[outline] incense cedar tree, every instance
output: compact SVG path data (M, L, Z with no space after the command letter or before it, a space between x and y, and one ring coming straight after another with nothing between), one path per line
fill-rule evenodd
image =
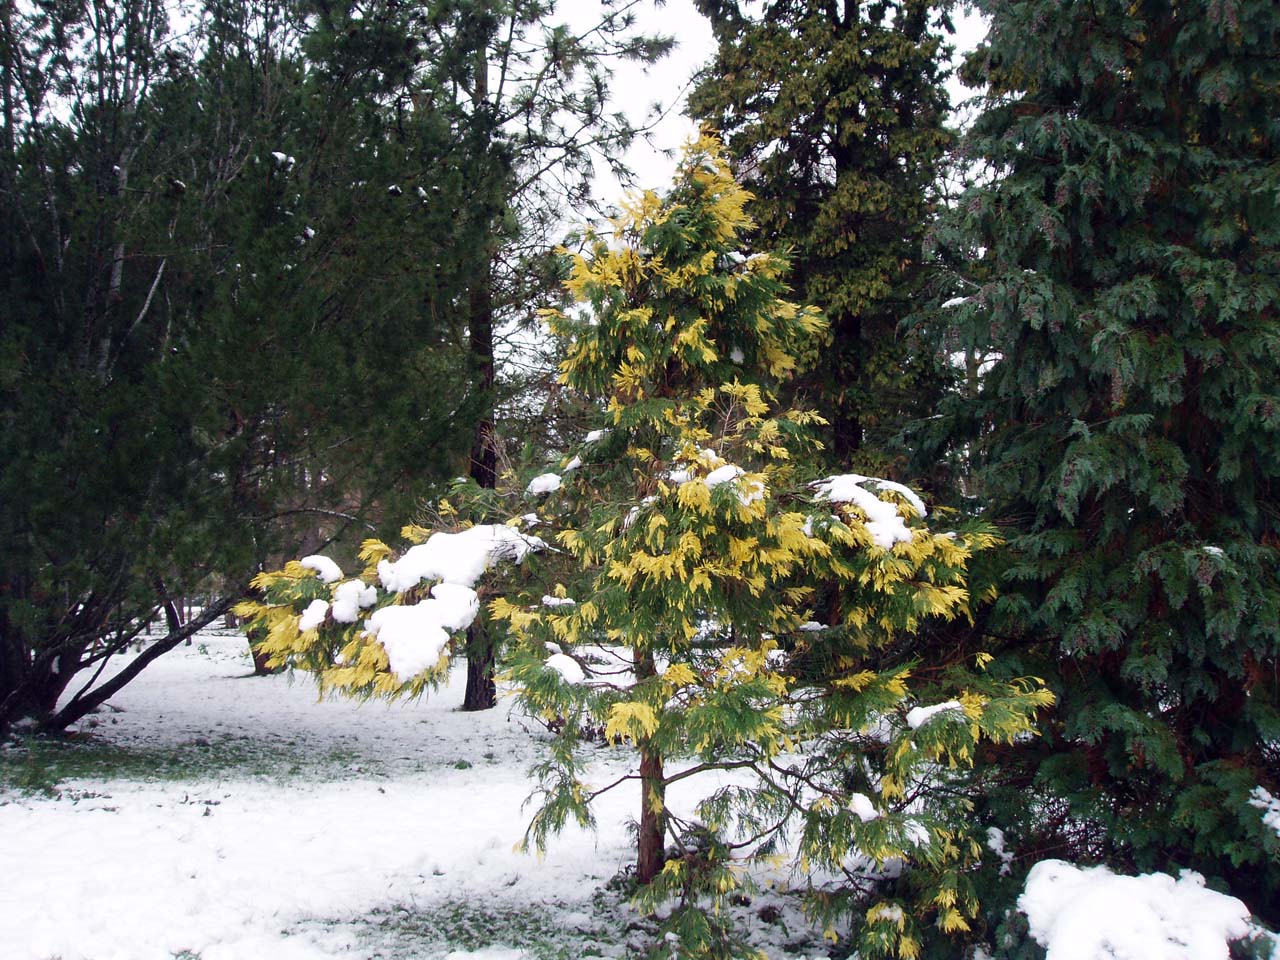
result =
M627 782L640 784L636 879L642 905L665 915L660 954L702 958L755 955L724 922L726 898L751 881L743 867L776 856L790 837L802 864L837 878L829 886L814 882L814 908L830 929L847 918L864 957L916 957L927 938L966 933L978 907L967 873L983 852L968 828L967 771L981 739L1007 743L1031 730L1033 713L1052 699L1035 679L997 682L982 655L917 680L911 637L924 622L970 615L967 561L995 541L981 530L935 534L921 525L925 507L907 487L851 474L808 483L802 466L814 447L815 412L777 409L768 384L786 381L822 340L823 318L784 299L784 261L769 254L744 259L736 252L752 225L743 210L749 195L733 180L716 140L705 138L689 148L669 194L644 193L627 203L611 237L589 236L588 254L575 258L568 287L579 308L546 313L551 332L565 343L562 384L594 400L601 421L557 474L543 474L524 488L538 506L506 525L475 525L451 534L410 528L421 544L393 563L387 546L370 542L361 579L349 581L314 557L258 579L265 601L242 608L269 630L264 646L279 659L315 669L322 685L361 695L415 695L444 676L449 660L442 634L428 629L416 658L387 635L392 618L422 617L461 630L476 601L455 585L502 555L526 560L491 605L491 616L510 633L506 673L527 709L557 729L546 760L534 769L540 801L525 842L540 849L565 823L593 824L592 799ZM611 785L589 785L581 735L592 728L638 753L633 771ZM716 770L723 778L688 815L667 806L667 788L677 781ZM829 580L841 584L841 609L830 624L812 621L815 587ZM468 538L485 545L471 571L427 563ZM817 650L829 668L815 679L796 672ZM340 594L371 609L364 624Z
M717 43L716 60L690 98L690 111L722 132L731 160L754 197L747 207L766 245L793 247L796 263L790 279L804 302L820 305L830 322L831 346L792 386L791 392L821 399L830 463L843 470L852 462L878 471L894 461L893 440L904 421L930 413L944 382L930 350L916 350L899 329L932 267L922 255L922 241L935 209L937 187L952 135L943 127L948 105L941 54L941 31L949 28L945 6L928 0L828 3L815 0L768 2L748 13L737 0L699 0L699 8L711 21Z
M997 628L1050 677L1061 702L1010 774L1023 831L1009 843L1134 870L1193 868L1237 895L1273 924L1280 916L1280 838L1263 823L1264 799L1280 789L1280 441L1280 164L1280 8L1268 0L1098 2L1082 4L1025 0L979 4L991 19L990 37L966 64L971 79L989 84L989 104L967 141L968 158L995 172L991 183L971 189L938 234L939 255L977 280L965 301L947 310L965 347L999 357L964 417L986 431L951 438L976 454L988 515L1011 527L1009 582Z

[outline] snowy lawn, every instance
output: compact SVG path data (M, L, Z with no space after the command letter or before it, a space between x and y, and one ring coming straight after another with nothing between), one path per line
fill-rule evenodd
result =
M333 957L432 960L530 960L634 956L647 946L655 924L633 911L619 873L632 857L627 826L638 806L638 786L627 784L597 800L598 833L568 829L541 860L515 851L531 815L525 771L545 751L546 733L503 706L480 714L461 713L462 675L445 690L419 703L319 702L309 678L254 678L243 637L206 635L160 659L68 742L33 739L0 747L0 960L314 960ZM1051 960L1097 960L1119 956L1157 960L1227 960L1227 940L1249 932L1245 905L1201 888L1196 877L1123 878L1047 860L1034 870L1021 904ZM829 947L799 913L797 897L767 884L733 909L753 944L773 960L828 956ZM601 747L593 758L595 782L610 782L630 769L631 751ZM684 814L717 783L701 776L674 784L667 800Z
M77 744L32 740L25 749L6 746L0 760L0 957L4 960L224 960L403 957L481 960L635 955L650 928L611 881L632 857L626 825L638 807L638 787L629 784L599 799L599 833L569 829L541 859L515 851L533 810L521 808L529 791L524 772L545 747L540 727L510 712L510 701L480 715L459 712L464 678L421 703L320 702L308 677L253 677L243 637L204 635L158 660L83 729ZM793 898L764 893L740 909L770 957L826 956L819 934L800 918ZM627 771L630 752L600 748L595 759L601 783ZM671 799L676 808L693 806L693 782Z

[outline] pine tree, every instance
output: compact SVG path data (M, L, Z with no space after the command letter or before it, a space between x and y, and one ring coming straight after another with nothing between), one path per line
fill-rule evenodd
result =
M0 726L25 715L59 729L101 703L153 659L202 625L181 625L114 676L96 668L127 646L173 598L210 590L203 623L230 606L260 567L377 518L376 503L412 502L456 469L456 416L466 417L465 372L445 338L448 309L472 271L450 251L474 246L457 222L469 165L448 125L426 109L397 119L392 96L404 92L371 67L328 72L303 58L292 6L279 0L204 3L196 41L167 36L163 4L134 0L118 4L73 3L7 10L3 22L5 133L3 219L14 228L16 257L0 263L6 305L0 378L0 536L9 547L0 558ZM58 706L59 695L82 673L89 684ZM80 92L73 109L64 109L68 90Z
M618 784L593 788L584 781L583 736L600 729L607 740L634 746L641 790L635 878L646 908L667 910L662 948L685 957L721 957L749 951L722 920L725 900L742 882L742 866L777 852L791 831L804 862L847 876L850 885L815 896L814 907L828 924L850 917L864 956L916 956L930 931L965 932L978 907L966 874L982 851L966 827L965 774L979 741L1010 742L1050 698L1033 680L996 681L979 650L951 665L916 663L911 636L926 622L966 616L971 608L966 562L994 542L984 531L932 533L919 524L925 506L903 486L851 474L806 484L816 413L779 407L769 387L789 378L820 341L823 319L785 299L780 257L736 255L752 224L743 212L748 195L732 178L715 140L690 147L670 194L645 193L627 204L611 236L593 238L567 283L579 309L546 313L552 332L566 343L562 385L595 402L601 423L559 472L536 476L525 489L538 507L503 526L479 524L448 534L409 529L422 543L392 563L388 547L370 541L362 578L347 581L314 558L259 578L265 601L243 609L271 633L266 645L281 661L309 666L324 685L363 695L412 695L441 680L448 666L447 637L477 614L476 578L499 557L527 558L519 575L496 581L492 612L514 641L507 669L526 707L559 732L536 773L541 804L526 837L537 848L571 819L589 826L594 797ZM742 781L710 793L687 818L665 803L670 784L711 771L736 771ZM817 584L842 583L842 607L821 624L812 619ZM441 560L465 541L481 550L461 585L457 565ZM400 622L423 624L420 637L391 633ZM890 881L898 862L908 864L906 879ZM372 612L362 624L351 597ZM906 710L918 698L934 707Z
M765 244L793 247L796 267L791 279L803 301L820 305L830 321L831 346L796 386L821 406L831 426L825 431L830 463L878 470L892 461L892 439L905 421L928 412L942 385L930 351L916 350L899 329L926 277L920 242L934 211L936 186L951 136L943 126L948 105L940 31L948 28L948 4L919 0L844 3L770 2L749 14L737 0L701 0L699 7L711 20L718 45L716 58L690 99L690 111L722 132L735 166L755 198L748 207Z
M974 444L989 514L1012 528L1008 590L996 629L1051 673L1061 704L1039 742L1009 767L1025 856L1043 851L1142 870L1192 868L1225 885L1273 923L1280 915L1280 838L1263 824L1261 804L1280 787L1280 498L1280 330L1276 318L1280 295L1280 8L1268 0L1111 0L1085 5L1054 0L980 3L991 18L991 36L966 66L971 79L990 84L988 107L968 137L967 157L991 170L993 181L968 192L939 236L939 254L977 279L966 301L948 310L965 345L998 356L965 418L985 429L953 440Z

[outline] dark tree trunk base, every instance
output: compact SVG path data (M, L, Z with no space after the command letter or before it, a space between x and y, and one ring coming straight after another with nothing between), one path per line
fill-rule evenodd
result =
M467 629L467 681L462 710L467 711L479 711L493 708L497 705L496 686L494 679L495 653L492 642L484 627L477 622Z

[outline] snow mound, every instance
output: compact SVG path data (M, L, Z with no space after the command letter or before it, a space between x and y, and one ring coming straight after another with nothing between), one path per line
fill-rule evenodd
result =
M301 565L316 572L321 580L328 585L342 579L343 574L336 562L329 558L321 555L311 555L301 559Z
M482 574L501 560L522 561L528 553L546 548L546 543L539 538L504 525L479 525L457 533L434 533L427 541L408 550L399 561L382 560L378 565L378 573L384 589L391 592L403 592L429 579L472 587Z
M1229 942L1247 937L1250 933L1249 910L1241 900L1206 889L1202 875L1184 870L1178 878L1159 873L1136 876L1119 876L1104 867L1081 868L1057 859L1037 863L1030 871L1018 907L1028 917L1031 935L1047 950L1047 960L1113 960L1120 957L1136 960L1229 960Z

